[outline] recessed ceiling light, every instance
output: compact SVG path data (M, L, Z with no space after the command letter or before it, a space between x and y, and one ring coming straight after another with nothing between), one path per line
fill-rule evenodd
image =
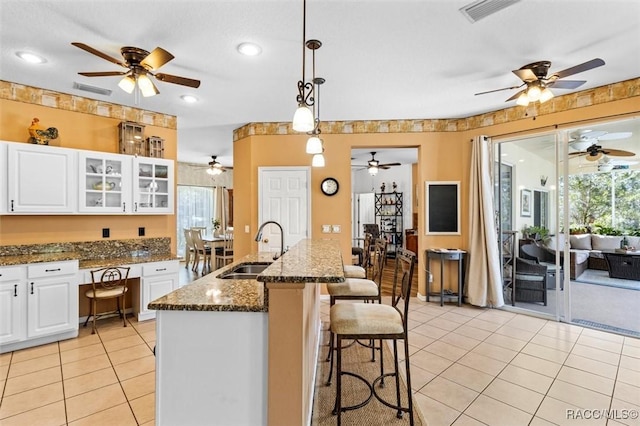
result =
M248 56L256 56L260 54L262 50L261 47L256 44L247 42L245 42L238 45L237 50L242 54Z
M22 51L18 51L20 52L16 52L16 56L27 62L35 64L39 64L47 62L45 58L40 56L33 53Z
M198 98L192 95L182 95L181 98L184 102L190 103L194 103L198 101Z

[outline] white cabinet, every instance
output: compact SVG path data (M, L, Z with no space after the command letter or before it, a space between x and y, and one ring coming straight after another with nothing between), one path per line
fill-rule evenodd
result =
M78 212L85 213L103 214L108 213L126 213L132 211L131 189L133 184L131 171L132 163L132 157L118 154L110 154L88 151L80 151L78 157L79 169L79 191Z
M76 209L76 151L71 149L22 143L13 143L8 146L7 164L8 174L7 180L8 186L8 213L28 214L30 213L43 214L75 213Z
M167 294L178 288L179 279L178 274L179 263L175 260L170 261L145 263L142 267L142 276L140 280L141 292L140 290L138 320L140 321L155 318L156 312L147 308L149 302Z
M28 313L27 326L27 337L32 338L78 329L78 289L77 280L78 262L74 261L64 262L36 264L28 266L28 282L27 309Z
M24 340L25 336L25 302L26 293L25 280L25 267L2 267L0 270L0 344L7 344Z
M171 160L141 157L135 157L133 165L134 175L133 193L134 213L154 214L173 214L174 210L174 187L173 183L174 179L174 162Z
M7 198L7 179L8 175L7 166L7 143L0 141L0 214L6 214L7 210L8 203Z
M41 263L0 268L0 352L7 352L78 336L78 260L69 261Z

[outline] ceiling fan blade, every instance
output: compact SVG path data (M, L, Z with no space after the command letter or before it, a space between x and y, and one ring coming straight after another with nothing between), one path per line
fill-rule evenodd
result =
M175 58L173 55L167 51L159 47L157 47L139 63L141 65L152 70L156 70L168 62Z
M201 85L199 80L191 79L183 77L160 73L154 75L159 80L165 82L177 84L195 88L197 88Z
M511 71L523 81L526 82L530 82L538 80L538 78L534 72L530 69L526 68L524 69L520 69Z
M505 101L505 102L509 102L509 101L517 99L520 95L526 91L526 89L525 89L518 92Z
M388 168L392 166L399 166L402 164L400 163L386 163L384 164L379 164L378 167L381 168Z
M632 133L633 132L618 132L616 133L605 133L597 139L602 140L608 141L606 140L612 140L623 139L631 137Z
M579 73L601 66L605 65L605 62L601 58L596 58L586 62L566 69L552 74L559 78L563 78L571 75Z
M603 149L601 152L607 155L615 156L619 156L626 157L633 156L636 154L635 153L623 150L615 149Z
M551 82L547 84L547 86L552 87L556 89L574 89L586 83L586 80L557 80Z
M124 63L119 60L112 57L93 48L83 43L76 42L72 42L71 44L88 52L104 59L108 61L121 66L125 68L129 67Z
M111 71L107 72L79 72L78 74L88 77L94 77L113 76L119 76L124 75L128 73L127 71Z
M477 95L481 95L496 92L500 91L517 89L523 86L524 84L523 85L515 86L510 87L506 88L499 89L481 92L474 94Z
M589 153L585 151L579 151L577 152L573 152L568 154L569 157L574 157L586 155Z

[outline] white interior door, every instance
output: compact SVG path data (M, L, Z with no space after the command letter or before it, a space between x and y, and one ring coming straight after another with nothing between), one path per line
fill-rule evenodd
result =
M301 240L310 237L309 229L310 225L310 167L259 167L259 225L267 221L274 220L282 226L284 233L284 248L291 247ZM259 251L279 251L281 238L279 229L276 225L270 224L265 227L259 247Z

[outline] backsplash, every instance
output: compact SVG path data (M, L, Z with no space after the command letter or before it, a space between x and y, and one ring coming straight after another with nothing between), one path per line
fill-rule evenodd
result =
M42 244L16 245L0 246L0 256L14 256L29 255L47 253L54 253L73 252L78 254L79 260L94 259L104 259L133 256L145 256L171 253L171 238L167 237L162 237L158 238L131 239L123 240L108 240L77 242L50 243Z

